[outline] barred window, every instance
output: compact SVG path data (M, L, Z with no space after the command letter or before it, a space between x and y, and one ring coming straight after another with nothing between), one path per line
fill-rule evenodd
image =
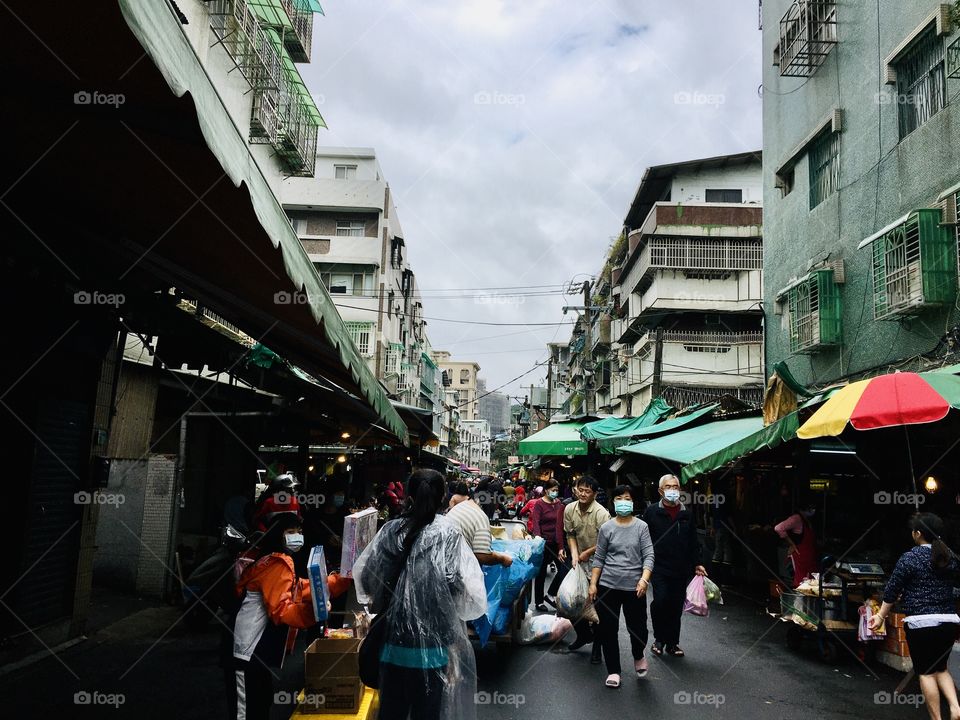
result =
M897 101L900 137L901 139L926 122L936 113L947 105L944 40L937 35L935 25L931 25L894 64L897 78Z
M840 133L827 131L817 138L811 147L808 158L810 177L810 209L815 208L828 197L836 192L839 186L840 172L840 158L839 154L840 140Z
M372 339L374 324L370 322L360 322L350 321L344 323L350 337L359 352L362 356L367 356L371 355Z

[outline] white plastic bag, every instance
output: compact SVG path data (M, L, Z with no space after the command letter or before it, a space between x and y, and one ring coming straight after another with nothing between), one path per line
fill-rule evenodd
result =
M570 620L552 615L534 615L528 612L521 625L519 640L520 644L533 644L551 642L557 642L573 629Z
M583 563L579 563L576 568L568 573L561 584L557 594L557 612L558 616L571 619L575 621L583 618L592 623L597 623L599 619L596 611L589 599L588 595L590 580Z

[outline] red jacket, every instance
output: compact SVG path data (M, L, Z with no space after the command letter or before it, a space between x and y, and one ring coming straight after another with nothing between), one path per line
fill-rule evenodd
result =
M536 536L543 537L548 542L556 542L560 548L564 548L563 518L564 504L560 499L550 504L541 498L533 504L531 511L531 532ZM549 522L551 518L556 522L552 533L554 537L547 537L543 532L549 532Z

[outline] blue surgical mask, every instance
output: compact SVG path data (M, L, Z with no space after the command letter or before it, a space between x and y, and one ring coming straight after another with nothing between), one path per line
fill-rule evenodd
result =
M672 503L679 501L680 497L680 491L676 489L669 489L664 491L664 498L668 501Z
M287 550L294 553L302 549L304 542L304 536L300 532L295 534L288 534L284 536L284 542Z
M549 491L548 496L552 499L557 499L559 495L558 491Z
M627 516L632 514L633 512L634 505L632 500L614 500L614 507L615 513L619 516Z

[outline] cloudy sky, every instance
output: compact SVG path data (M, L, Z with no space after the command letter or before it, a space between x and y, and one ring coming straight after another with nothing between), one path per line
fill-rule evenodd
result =
M490 389L507 382L546 358L545 343L569 338L569 325L520 326L455 324L441 318L484 323L558 323L566 320L561 307L581 303L575 295L564 298L560 289L598 273L646 166L760 148L760 47L757 3L752 0L584 0L323 0L326 16L316 18L311 64L300 68L331 130L321 132L320 144L374 147L396 200L412 265L422 290L432 346L478 362ZM505 388L514 396L546 377L541 368ZM511 292L551 294L511 296Z

